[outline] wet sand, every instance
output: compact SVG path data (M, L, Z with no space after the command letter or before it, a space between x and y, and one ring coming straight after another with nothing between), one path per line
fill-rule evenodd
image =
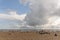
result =
M3 32L1 30L0 35L0 40L60 40L60 32L43 32L41 31L39 32L35 31L37 32L32 31L28 32L29 31L25 32L15 31Z

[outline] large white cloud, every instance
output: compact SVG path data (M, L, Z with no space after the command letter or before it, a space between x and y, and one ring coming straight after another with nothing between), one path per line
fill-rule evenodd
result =
M59 25L60 27L59 23L60 25L59 21L60 23L59 19L60 21L60 0L22 0L24 1L20 0L24 5L24 3L27 4L25 3L30 2L29 7L31 10L31 12L27 14L26 18L25 19L27 25L34 27L40 27L40 29L42 25L45 29L47 27L48 28L52 27L50 28L57 28L55 27L59 28L57 26ZM57 19L56 20L56 18L57 18ZM53 20L53 21L52 22L52 20Z
M24 19L26 15L26 14L19 15L14 11L9 11L11 12L6 12L9 14L4 13L0 13L0 19L4 19L11 20L22 20L20 21L24 20Z

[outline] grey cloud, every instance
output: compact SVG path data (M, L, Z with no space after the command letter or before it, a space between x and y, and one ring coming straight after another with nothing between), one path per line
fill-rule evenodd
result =
M57 12L55 11L58 10L58 9L59 7L58 2L59 4L59 0L36 0L38 1L34 0L30 0L31 4L30 3L29 7L31 10L31 12L27 14L26 18L25 19L26 23L31 26L35 26L34 27L38 25L40 26L41 25L47 24L48 22L48 17L54 16L53 15L54 13L54 15L58 16L59 13L58 11ZM55 14L56 13L54 12L58 13L57 15Z
M55 11L52 15L57 16L59 16L60 18L60 7L59 9Z

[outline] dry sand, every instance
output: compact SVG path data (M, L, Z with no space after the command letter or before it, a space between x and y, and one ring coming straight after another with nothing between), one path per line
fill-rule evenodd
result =
M1 31L0 34L0 40L60 40L60 32L40 32L42 31L38 32L34 32L32 31L28 32L24 32L16 31L4 32Z

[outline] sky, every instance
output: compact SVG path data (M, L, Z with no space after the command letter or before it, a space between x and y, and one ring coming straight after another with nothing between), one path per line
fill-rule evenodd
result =
M60 29L60 0L36 0L38 1L34 0L0 0L0 29Z
M21 2L18 0L0 0L0 12L3 12L9 10L7 9L16 10L19 14L22 13L28 12L29 8L28 9L28 4L25 5L27 6L25 6L19 3Z

